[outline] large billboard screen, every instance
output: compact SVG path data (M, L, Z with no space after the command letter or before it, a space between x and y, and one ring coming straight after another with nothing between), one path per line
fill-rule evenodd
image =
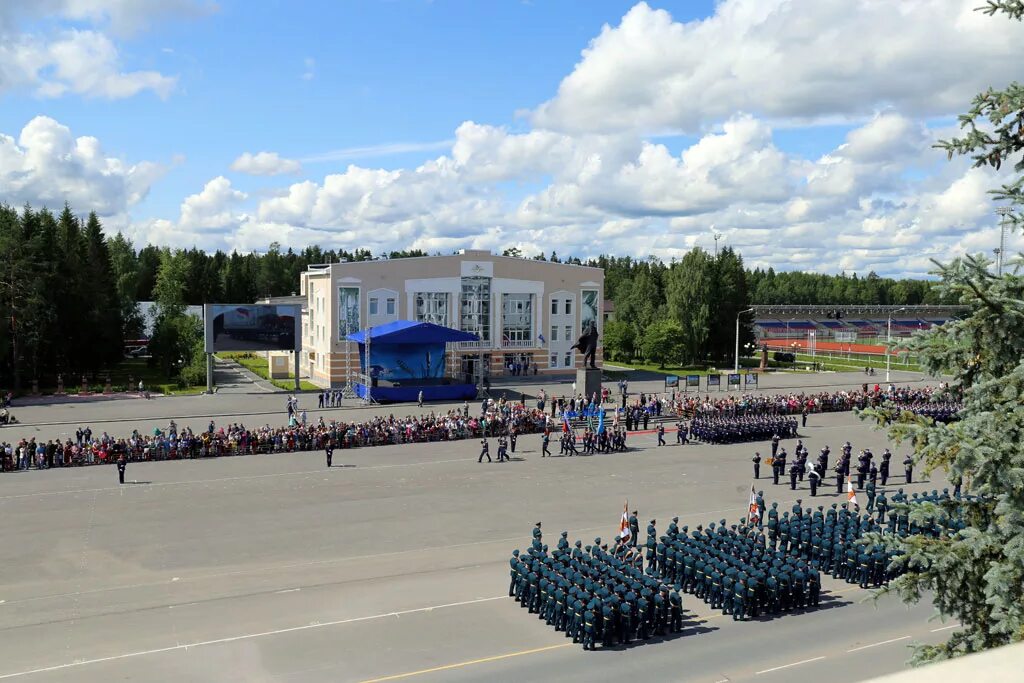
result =
M205 345L207 353L226 351L298 351L301 347L301 306L294 304L281 305L267 304L207 304L204 309L205 319Z

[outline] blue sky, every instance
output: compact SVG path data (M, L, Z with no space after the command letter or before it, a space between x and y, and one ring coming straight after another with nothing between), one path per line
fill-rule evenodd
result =
M494 2L399 0L388 2L297 2L217 0L54 0L48 4L15 1L0 12L0 60L16 66L0 73L0 135L11 136L9 169L0 168L0 201L52 204L57 196L100 211L107 224L141 242L259 250L273 236L296 248L313 239L335 246L393 248L397 243L439 251L468 246L541 250L677 255L719 230L753 262L786 267L921 274L927 261L908 263L905 255L973 249L989 238L993 221L977 192L983 181L930 149L981 85L1009 80L1005 57L1023 56L1020 28L1002 19L965 27L959 0L933 0L904 15L872 3L827 0L694 2ZM56 153L53 138L96 137L102 159ZM273 152L276 175L236 162L240 155ZM557 248L562 227L591 237ZM901 230L898 244L882 244L879 233ZM949 202L965 207L947 220Z

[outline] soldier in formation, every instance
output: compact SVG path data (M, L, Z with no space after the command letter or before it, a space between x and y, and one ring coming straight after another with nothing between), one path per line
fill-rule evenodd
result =
M788 439L797 435L797 421L791 417L766 415L744 416L720 416L710 417L697 415L690 425L690 432L701 441L712 444L725 444L764 440L774 436Z

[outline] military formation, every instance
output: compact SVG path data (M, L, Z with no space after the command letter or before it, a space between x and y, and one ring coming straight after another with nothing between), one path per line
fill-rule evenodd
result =
M945 505L960 499L959 491L906 496L900 488L890 503L882 497L872 502L872 512L847 504L803 508L801 499L780 516L777 502L766 510L762 491L756 495L756 513L729 526L725 520L690 530L675 517L660 537L651 519L643 552L635 545L639 531L635 511L629 519L629 532L617 538L611 549L598 538L585 547L579 539L570 547L567 532L562 532L555 550L550 553L537 522L528 552L512 551L509 592L523 608L586 649L611 646L683 632L683 594L689 594L738 621L818 607L823 573L863 588L882 586L898 574L897 551L865 538L869 532L900 536L920 534L936 537L953 534L966 527L955 506ZM931 516L911 515L911 508L924 502L939 503L946 512Z
M717 416L711 417L699 415L691 421L690 432L693 437L705 443L714 444L728 444L770 439L776 435L782 438L794 438L797 434L798 420L785 416L767 415L745 416Z
M766 463L770 467L773 484L778 485L788 477L790 489L795 490L807 479L811 496L815 497L819 488L825 484L829 472L830 446L823 447L814 462L809 461L809 451L800 439L796 445L792 459L784 447L780 446L780 438L776 433L771 440L771 454ZM876 463L874 454L869 448L862 449L857 458L857 465L853 465L852 446L848 440L842 447L841 454L832 470L835 478L835 491L840 494L846 490L847 481L855 482L855 489L866 491L870 508L880 485L884 487L892 476L891 469L893 455L887 447L880 456L880 461ZM904 470L903 481L908 484L913 482L913 459L908 454L902 461ZM758 450L752 458L754 479L760 479L762 456Z
M909 412L931 418L936 422L948 423L959 419L959 414L963 407L962 402L956 401L939 402L923 401L894 401L892 405L901 412Z

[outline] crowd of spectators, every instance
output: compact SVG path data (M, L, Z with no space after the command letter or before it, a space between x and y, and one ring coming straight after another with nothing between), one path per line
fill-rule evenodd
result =
M469 402L460 409L406 416L380 415L354 420L306 421L306 412L293 413L286 425L249 427L239 422L218 426L212 422L199 432L187 426L179 429L174 422L147 435L135 430L128 436L116 437L104 432L96 435L89 427L79 428L71 439L41 441L32 437L9 443L0 441L3 471L110 463L124 455L128 461L160 460L274 453L321 449L330 441L337 449L479 438L510 433L527 434L560 428L567 416L572 423L598 408L599 397L552 398L550 412L544 395L533 407L528 407L524 396L518 401L487 399L480 404L478 415L472 415ZM876 390L781 394L748 394L737 396L642 394L608 416L613 428L628 420L630 429L646 425L649 417L672 416L678 418L697 419L793 415L805 412L835 412L867 407L888 400L915 412L948 418L960 406L952 399L942 402L933 401L936 388L895 388Z
M204 430L196 431L187 426L180 428L172 420L166 429L157 429L150 435L134 430L129 437L114 437L105 432L97 434L87 427L77 429L73 439L38 441L33 437L13 443L0 443L3 471L110 463L124 455L128 461L161 460L263 454L322 449L330 440L337 449L479 438L507 433L513 429L517 434L538 433L549 426L550 416L520 403L500 399L483 402L479 415L470 415L469 403L460 409L399 417L393 414L374 416L359 420L319 420L308 423L292 421L286 426L247 427L242 422L219 426L212 422Z

